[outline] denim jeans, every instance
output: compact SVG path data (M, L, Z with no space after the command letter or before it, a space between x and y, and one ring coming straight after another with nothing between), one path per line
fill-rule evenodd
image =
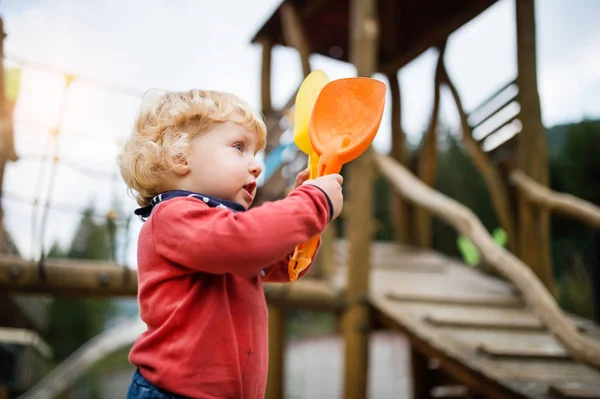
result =
M132 381L128 390L127 399L186 399L188 398L170 393L157 387L145 379L137 369L132 377Z

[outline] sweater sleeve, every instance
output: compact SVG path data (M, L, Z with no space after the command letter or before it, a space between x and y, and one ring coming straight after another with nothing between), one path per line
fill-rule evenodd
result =
M264 267L277 263L292 251L297 244L305 241L314 235L322 232L329 220L329 208L327 196L315 186L303 185L282 200L267 203L242 213L236 213L225 209L211 208L194 198L182 197L166 201L158 206L149 220L151 224L154 247L158 254L170 262L185 268L215 274L223 274L228 273L248 277L257 276Z

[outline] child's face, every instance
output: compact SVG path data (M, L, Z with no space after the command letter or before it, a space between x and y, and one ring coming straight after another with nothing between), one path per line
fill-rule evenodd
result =
M262 171L260 164L256 160L257 145L258 145L256 134L233 122L226 122L191 140L187 161L188 172L184 178L185 189L236 202L248 209L253 202L256 192L256 180Z

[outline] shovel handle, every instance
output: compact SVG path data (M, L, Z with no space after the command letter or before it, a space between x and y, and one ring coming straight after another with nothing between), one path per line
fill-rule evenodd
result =
M320 235L315 235L308 241L301 244L297 245L288 265L288 274L290 278L290 281L296 281L300 273L310 265L315 252L319 243Z
M318 168L318 173L317 177L324 176L330 174L335 174L340 173L343 165L339 160L337 156L333 153L329 152L330 153L323 153L320 158Z
M309 155L308 163L309 171L309 179L312 179L311 180L316 178L318 174L318 170L320 159L320 158L314 151L313 153Z

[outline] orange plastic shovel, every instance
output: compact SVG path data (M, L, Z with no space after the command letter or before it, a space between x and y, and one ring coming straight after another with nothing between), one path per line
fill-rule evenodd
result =
M379 128L384 110L386 87L383 82L369 78L347 78L331 81L321 90L312 111L309 127L309 134L312 146L319 159L317 177L340 172L343 165L352 161L364 152L369 146L375 137ZM291 281L297 280L299 274L310 264L319 240L319 234L308 241L298 246L289 263L288 273Z

